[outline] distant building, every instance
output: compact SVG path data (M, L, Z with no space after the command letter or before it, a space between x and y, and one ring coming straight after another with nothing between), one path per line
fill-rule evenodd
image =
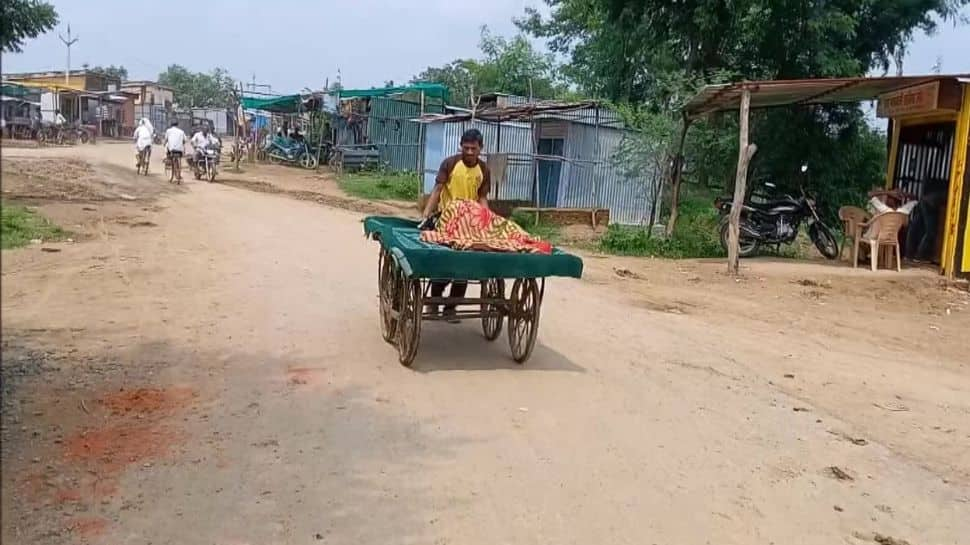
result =
M174 90L170 87L151 81L126 81L121 86L122 90L135 93L137 96L135 100L135 105L139 106L143 105L148 106L162 106L167 109L171 108L174 102Z
M120 78L100 72L82 69L82 70L71 70L65 82L65 71L54 71L38 72L3 74L3 80L34 86L51 86L52 88L71 89L78 91L94 91L98 92L111 91L117 91L122 87Z

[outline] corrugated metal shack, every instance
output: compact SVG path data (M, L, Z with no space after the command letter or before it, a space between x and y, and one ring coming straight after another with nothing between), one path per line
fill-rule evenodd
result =
M439 84L420 83L407 86L374 89L342 90L338 92L340 107L333 117L334 145L340 147L373 147L378 151L382 166L391 170L418 172L423 171L424 126L410 121L427 113L443 113L448 95L448 88Z
M423 192L431 192L438 165L445 157L457 153L461 134L471 126L481 130L484 137L484 153L489 163L504 164L504 175L493 183L494 199L532 202L536 208L610 209L610 223L637 225L648 222L653 210L655 189L661 173L638 171L634 174L625 165L620 153L624 140L633 133L625 128L616 113L593 101L567 103L551 102L530 102L523 97L492 95L481 102L486 105L472 116L468 111L444 115L426 115L418 121L425 126Z
M408 87L347 91L340 91L339 107L332 120L334 146L338 147L376 150L382 167L390 170L415 172L423 175L422 194L431 192L438 166L444 158L458 152L460 135L471 126L481 130L484 137L484 156L501 178L493 183L493 199L506 201L528 202L541 209L610 209L610 223L637 225L647 223L652 214L661 173L626 168L620 153L625 139L632 135L615 112L594 101L568 103L532 101L525 97L500 94L484 95L473 118L471 111L446 105L447 94L431 83Z

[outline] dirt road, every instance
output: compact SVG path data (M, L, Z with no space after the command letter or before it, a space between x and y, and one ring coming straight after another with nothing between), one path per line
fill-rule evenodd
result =
M141 179L117 170L118 183L145 190L134 201L45 204L50 213L73 217L87 240L3 252L4 430L3 543L207 544L386 543L869 544L873 543L966 544L970 530L970 365L966 358L970 316L966 299L923 272L875 278L808 265L793 277L785 264L754 263L741 284L718 274L721 264L603 259L588 255L584 281L553 280L547 288L538 345L527 366L514 365L504 341L485 343L476 324L427 324L415 368L399 367L393 347L381 341L377 322L376 247L361 236L360 213L218 184L190 183L175 191L157 176ZM131 168L127 150L104 144L76 152L99 168ZM17 158L66 152L16 150ZM891 288L904 295L881 298Z

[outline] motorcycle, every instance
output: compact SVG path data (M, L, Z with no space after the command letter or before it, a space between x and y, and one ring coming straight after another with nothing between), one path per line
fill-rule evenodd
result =
M310 151L309 147L304 140L295 140L276 138L269 141L264 149L265 154L272 163L277 164L286 163L293 164L297 164L306 169L311 170L316 168L318 161L316 155Z
M192 166L194 175L197 180L205 179L210 182L214 182L217 174L220 161L221 149L217 146L207 146L200 151L192 160Z
M815 199L806 194L803 188L800 188L800 196L796 198L789 195L757 203L748 198L742 208L739 226L739 255L744 258L754 256L762 245L772 245L791 244L796 240L802 221L806 222L809 236L820 253L826 258L832 260L837 258L839 253L838 243L832 231L820 217ZM733 197L726 196L716 199L715 206L722 215L719 225L721 247L727 252L729 236L729 217L733 204ZM767 182L766 186L771 190L775 185ZM803 165L801 170L803 174L809 169Z

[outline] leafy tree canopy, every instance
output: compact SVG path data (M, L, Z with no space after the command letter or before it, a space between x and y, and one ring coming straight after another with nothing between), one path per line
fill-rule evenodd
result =
M873 69L887 69L918 30L932 32L940 22L954 20L970 0L842 0L819 2L792 0L547 0L549 15L530 8L515 23L527 34L545 40L552 51L567 60L562 73L585 94L637 105L633 122L642 129L641 138L662 143L638 146L671 155L677 144L670 122L678 123L680 107L703 84L742 80L861 76ZM792 190L805 183L833 208L857 199L878 180L885 166L885 138L867 124L858 104L759 110L752 113L752 140L760 145L752 167L754 179L769 178L781 187ZM684 156L688 177L728 188L733 182L737 144L737 127L732 115L699 122L690 130ZM795 175L800 163L809 163L812 175L807 182Z
M533 36L546 39L551 50L568 58L567 73L585 92L618 100L642 100L651 98L670 72L681 72L708 82L728 76L734 79L773 79L863 75L872 67L888 68L894 53L908 42L916 30L932 32L941 21L954 19L969 0L842 0L835 2L807 2L803 0L690 0L671 2L660 0L545 0L552 13L546 18L534 9L527 9L525 15L516 21L519 27Z
M451 91L452 100L456 105L470 106L472 89L476 95L492 92L499 92L541 98L553 98L562 94L566 88L556 75L556 66L552 55L538 51L524 35L520 34L510 38L494 35L488 28L483 26L479 46L483 56L479 59L458 59L440 67L430 67L412 78L410 82L435 82L447 85Z
M119 78L123 82L128 80L128 70L123 66L110 65L106 67L98 66L89 69L90 71L102 73L110 76Z
M171 65L157 77L159 83L173 88L175 102L184 107L214 107L219 108L231 106L234 86L234 81L225 69L217 68L208 73L198 72L193 72L180 65Z
M38 0L3 0L0 4L0 52L21 52L24 42L50 30L58 23L58 16L53 6L49 3Z

